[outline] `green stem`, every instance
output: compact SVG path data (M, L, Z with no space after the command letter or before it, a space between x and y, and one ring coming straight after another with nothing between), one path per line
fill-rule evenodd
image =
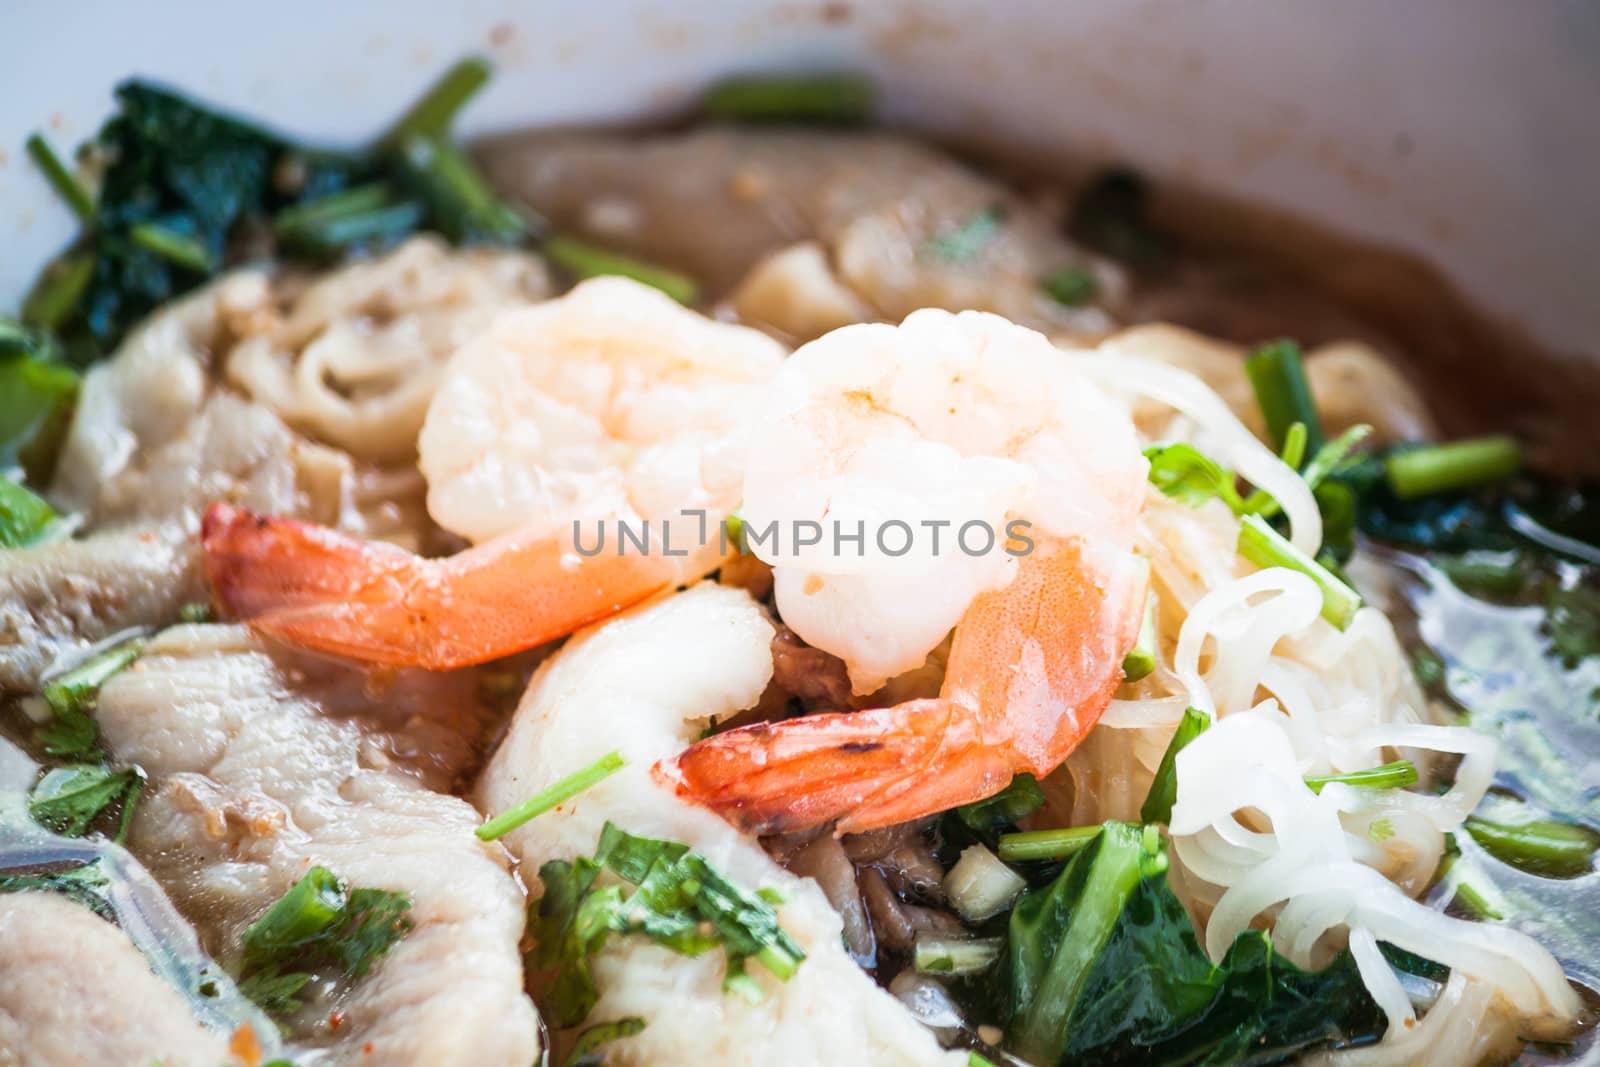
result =
M389 150L400 146L407 138L417 135L434 138L443 138L461 109L488 81L491 75L491 66L483 57L468 57L455 64L401 117L379 141L379 150Z
M1415 766L1410 760L1399 760L1373 768L1322 776L1306 776L1303 781L1315 793L1320 793L1328 783L1340 783L1354 787L1387 789L1405 787L1416 783L1420 779Z
M86 227L93 224L95 212L93 199L86 187L74 176L39 133L35 133L26 140L26 151L41 171L48 182L81 223Z
M1306 448L1312 455L1322 448L1324 438L1320 418L1313 402L1299 347L1293 342L1282 340L1261 346L1246 358L1245 368L1266 422L1273 446L1281 452L1286 444L1292 425L1298 421L1305 426Z
M998 843L999 858L1006 861L1057 860L1072 856L1093 842L1102 829L1100 825L1014 833L1001 836Z
M401 166L410 186L426 200L439 230L455 243L478 240L513 244L526 236L527 228L522 219L511 207L499 200L465 154L454 145L439 137L412 134L405 137L398 146Z
M488 821L476 830L476 835L483 841L494 840L584 791L622 768L626 764L618 751L612 751L592 764L538 792L514 808Z
M1125 682L1136 682L1150 675L1155 670L1157 654L1156 597L1150 592L1147 596L1142 622L1136 643L1125 656L1122 667Z
M1515 475L1521 467L1521 449L1516 439L1501 435L1466 440L1392 453L1386 461L1385 472L1390 490L1403 500L1505 480Z
M87 705L106 681L133 662L143 650L144 640L139 636L122 641L101 651L82 663L54 677L44 685L41 694L52 709L59 713L85 712Z
M1517 824L1506 824L1471 816L1465 821L1465 828L1479 845L1497 860L1530 874L1554 878L1576 878L1593 871L1595 851L1600 847L1600 833L1586 827L1550 820L1538 820Z
M202 274L211 271L211 255L202 243L195 239L161 224L148 222L134 225L128 233L134 243L180 267Z
M627 277L660 290L683 304L693 304L698 295L698 284L687 276L567 237L551 237L543 243L541 250L546 258L566 272L580 279L604 275L617 275Z
M1263 568L1282 567L1300 572L1311 578L1321 591L1323 600L1322 616L1342 631L1346 629L1362 604L1361 596L1324 566L1304 554L1257 515L1244 515L1241 520L1237 551L1243 556Z

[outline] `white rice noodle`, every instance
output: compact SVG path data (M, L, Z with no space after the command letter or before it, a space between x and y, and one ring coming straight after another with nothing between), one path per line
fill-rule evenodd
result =
M1171 366L1124 355L1098 353L1081 355L1076 365L1109 391L1147 396L1177 408L1196 423L1218 460L1276 499L1289 522L1293 544L1312 557L1320 548L1322 536L1321 516L1311 492L1301 477L1251 434L1216 393L1194 375Z
M1238 935L1280 906L1273 927L1276 947L1300 967L1323 964L1341 929L1351 938L1366 985L1391 1019L1391 1034L1404 1025L1387 963L1362 949L1368 937L1392 943L1494 987L1523 1018L1573 1020L1580 1004L1555 960L1531 938L1509 928L1454 919L1410 899L1378 871L1358 860L1342 815L1368 808L1374 791L1331 783L1318 795L1305 785L1284 714L1265 707L1225 717L1178 755L1178 792L1171 825L1175 856L1190 874L1221 889L1206 923L1203 942L1210 957L1219 960ZM1469 752L1459 784L1441 799L1385 790L1402 811L1430 799L1440 802L1423 810L1430 820L1411 820L1407 827L1438 833L1432 820L1461 819L1488 783L1468 764L1486 754L1468 731L1439 727L1398 726L1373 728L1367 740Z

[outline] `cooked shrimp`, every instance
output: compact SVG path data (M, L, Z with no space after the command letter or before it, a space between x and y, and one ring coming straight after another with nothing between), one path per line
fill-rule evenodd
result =
M1061 763L1097 721L1121 679L1121 662L1136 633L1145 586L1132 546L1147 471L1127 412L1072 369L1070 359L1039 335L987 313L920 311L899 326L849 326L800 349L778 374L747 469L744 515L751 531L805 521L875 525L950 521L945 546L891 557L868 532L866 552L840 552L837 542L797 549L753 544L772 563L783 621L810 643L844 659L858 694L921 664L954 625L955 636L940 696L867 711L821 715L734 730L706 739L656 768L659 778L748 831L788 831L837 819L840 834L901 822L991 795L1022 770L1044 775ZM952 536L973 520L1001 531L1018 519L1029 542L972 554Z
M210 577L218 598L256 630L310 648L376 662L443 669L492 659L545 642L715 568L723 556L715 523L738 503L743 459L757 392L783 362L783 347L752 329L710 321L638 282L608 277L585 282L560 299L505 313L453 358L429 409L419 442L419 463L429 483L428 509L435 522L477 544L449 558L429 559L298 521L260 516L219 503L209 511L201 533ZM652 537L648 550L620 550L618 522Z

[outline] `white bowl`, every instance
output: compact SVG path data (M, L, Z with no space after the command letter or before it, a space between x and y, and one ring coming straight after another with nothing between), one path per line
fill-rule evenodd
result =
M1480 305L1556 347L1594 356L1600 329L1600 118L1600 7L1587 0L1278 1L980 0L660 0L385 2L165 0L158 5L112 0L11 0L0 15L6 58L0 114L0 309L14 306L38 266L70 236L73 226L21 152L27 133L41 128L64 150L92 133L108 109L111 86L132 73L159 78L299 134L353 142L376 131L444 65L469 51L492 56L499 75L465 117L465 132L673 111L684 106L708 79L734 70L829 67L865 69L881 79L890 121L1004 140L1043 157L1119 158L1149 171L1285 208L1348 232L1420 253L1454 278Z

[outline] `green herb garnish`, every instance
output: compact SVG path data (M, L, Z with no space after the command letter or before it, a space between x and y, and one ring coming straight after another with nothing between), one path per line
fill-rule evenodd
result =
M1040 284L1044 292L1057 302L1068 307L1079 307L1088 303L1098 293L1099 283L1093 272L1086 267L1072 266L1062 268L1046 276Z
M1291 426L1297 422L1305 427L1308 451L1315 454L1323 447L1324 439L1320 418L1313 402L1299 347L1293 341L1281 340L1261 346L1246 357L1245 368L1266 422L1270 438L1275 448L1282 449Z
M1416 783L1420 779L1415 765L1410 760L1399 760L1379 766L1350 772L1318 776L1305 776L1305 783L1314 792L1319 794L1328 783L1339 783L1354 787L1381 789L1402 788Z
M412 902L404 893L368 888L348 888L328 869L317 865L285 892L244 934L241 991L271 1014L286 1014L300 1007L295 995L309 980L312 969L335 966L349 979L359 979L413 927L407 914Z
M73 837L82 836L101 813L120 801L125 805L123 825L127 824L134 800L142 785L143 775L136 767L115 771L103 766L86 765L56 768L46 772L30 792L27 804L30 816L41 825L63 835Z

